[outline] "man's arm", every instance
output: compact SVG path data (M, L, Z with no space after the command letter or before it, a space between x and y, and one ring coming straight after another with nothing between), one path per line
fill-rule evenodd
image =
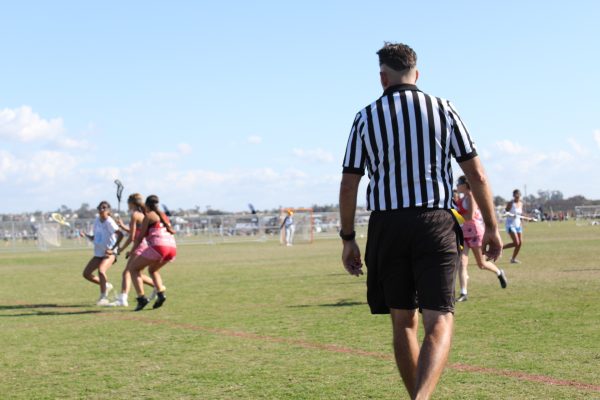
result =
M502 250L502 241L499 233L498 228L492 194L483 166L480 161L479 157L474 157L459 164L468 180L474 198L479 207L483 217L485 225L485 230L482 247L487 257L493 260L500 258Z
M341 232L346 235L351 234L354 230L354 224L357 200L358 187L362 176L357 174L343 173L340 188L339 202L340 210ZM343 240L343 246L342 261L347 271L352 275L358 276L362 274L362 263L360 250L355 240Z

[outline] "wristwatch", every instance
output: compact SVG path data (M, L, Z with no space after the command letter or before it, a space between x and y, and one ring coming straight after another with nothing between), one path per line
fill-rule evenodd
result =
M344 234L342 230L340 230L339 235L343 241L351 241L355 239L356 235L356 231L352 231L352 232L348 234Z

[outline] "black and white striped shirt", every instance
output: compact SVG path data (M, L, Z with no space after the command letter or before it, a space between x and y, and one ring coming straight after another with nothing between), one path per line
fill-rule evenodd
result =
M367 209L378 211L420 207L448 209L452 207L452 190L453 180L451 166L451 156L460 162L474 158L477 154L474 144L465 126L454 107L449 101L428 95L420 91L415 85L404 84L388 88L379 99L360 111L354 120L348 142L343 165L343 172L364 175L365 166L369 171L370 182L367 189Z

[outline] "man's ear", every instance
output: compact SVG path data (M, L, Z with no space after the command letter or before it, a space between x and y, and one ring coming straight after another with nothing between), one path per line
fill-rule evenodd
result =
M415 72L415 83L418 81L419 77L419 72L418 68Z
M388 87L389 83L389 80L387 75L384 71L380 71L380 80L381 84L384 89Z

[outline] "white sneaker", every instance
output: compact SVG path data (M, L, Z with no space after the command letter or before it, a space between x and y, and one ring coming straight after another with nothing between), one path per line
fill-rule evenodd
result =
M151 301L155 299L157 295L158 290L157 292L156 287L152 292L150 296L148 298L149 301ZM163 291L166 291L166 286L163 286Z
M128 307L128 302L126 299L120 298L115 301L110 303L109 302L109 306L114 307Z
M110 303L107 297L102 296L97 302L96 305L99 306L110 306Z

